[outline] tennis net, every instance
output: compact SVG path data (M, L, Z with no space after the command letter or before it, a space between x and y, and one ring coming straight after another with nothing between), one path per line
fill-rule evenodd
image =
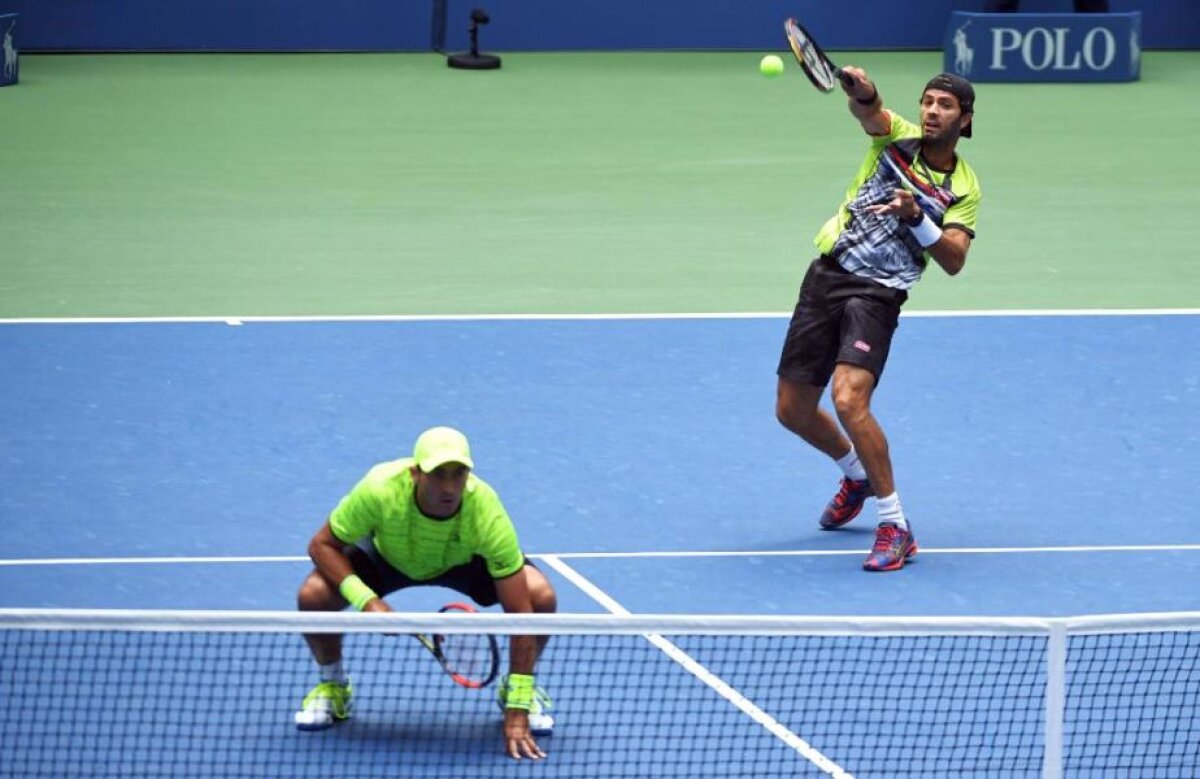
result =
M0 777L534 776L544 777L1045 776L1200 776L1200 612L1056 619L731 617L587 615L403 614L3 609L0 613ZM554 703L555 732L538 740L549 755L536 765L510 760L503 751L495 686L471 691L455 685L420 644L404 635L418 632L552 635L537 674ZM353 717L333 728L315 733L296 731L291 716L316 680L316 668L299 633L347 632L345 661L356 691Z

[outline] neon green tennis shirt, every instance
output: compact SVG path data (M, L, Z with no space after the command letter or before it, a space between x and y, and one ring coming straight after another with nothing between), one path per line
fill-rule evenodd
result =
M423 581L435 578L454 567L468 563L476 555L483 557L492 578L503 578L518 572L525 563L514 526L494 489L473 474L469 475L459 511L448 519L434 519L422 513L416 504L414 479L411 473L413 458L377 464L340 502L330 516L330 527L338 539L350 545L370 534L378 551L387 562L411 578Z

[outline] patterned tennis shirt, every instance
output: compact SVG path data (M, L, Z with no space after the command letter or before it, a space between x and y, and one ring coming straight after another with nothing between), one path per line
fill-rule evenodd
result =
M890 202L894 189L903 188L912 192L918 205L933 221L944 229L952 225L965 231L974 239L981 193L975 173L963 158L956 155L953 171L932 170L920 156L922 128L888 110L891 130L884 136L872 136L870 150L848 190L837 214L824 224L814 241L820 253L833 256L844 269L892 288L908 290L920 279L928 260L927 255L908 229L893 215L877 215L870 212L868 206Z

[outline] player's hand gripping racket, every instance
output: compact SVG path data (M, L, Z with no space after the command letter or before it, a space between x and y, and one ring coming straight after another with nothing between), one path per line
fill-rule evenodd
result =
M853 77L845 73L832 62L804 27L793 18L788 18L784 23L785 32L791 48L802 70L815 87L825 93L829 93L833 91L838 80L847 88L853 87L855 82Z
M490 634L468 634L452 633L445 635L436 635L413 634L416 639L430 651L453 681L464 687L474 689L485 687L495 679L499 670L500 654L495 636ZM475 609L464 603L450 603L440 609L440 613L453 612L474 613Z

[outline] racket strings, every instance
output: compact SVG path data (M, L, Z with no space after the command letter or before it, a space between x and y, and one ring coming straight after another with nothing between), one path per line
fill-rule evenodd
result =
M455 673L472 680L482 682L491 676L495 660L494 639L487 635L457 634L437 636L437 642L449 668Z
M785 23L785 31L794 55L804 71L814 85L823 91L828 92L833 90L837 76L836 69L817 47L814 41L795 23L790 20Z

